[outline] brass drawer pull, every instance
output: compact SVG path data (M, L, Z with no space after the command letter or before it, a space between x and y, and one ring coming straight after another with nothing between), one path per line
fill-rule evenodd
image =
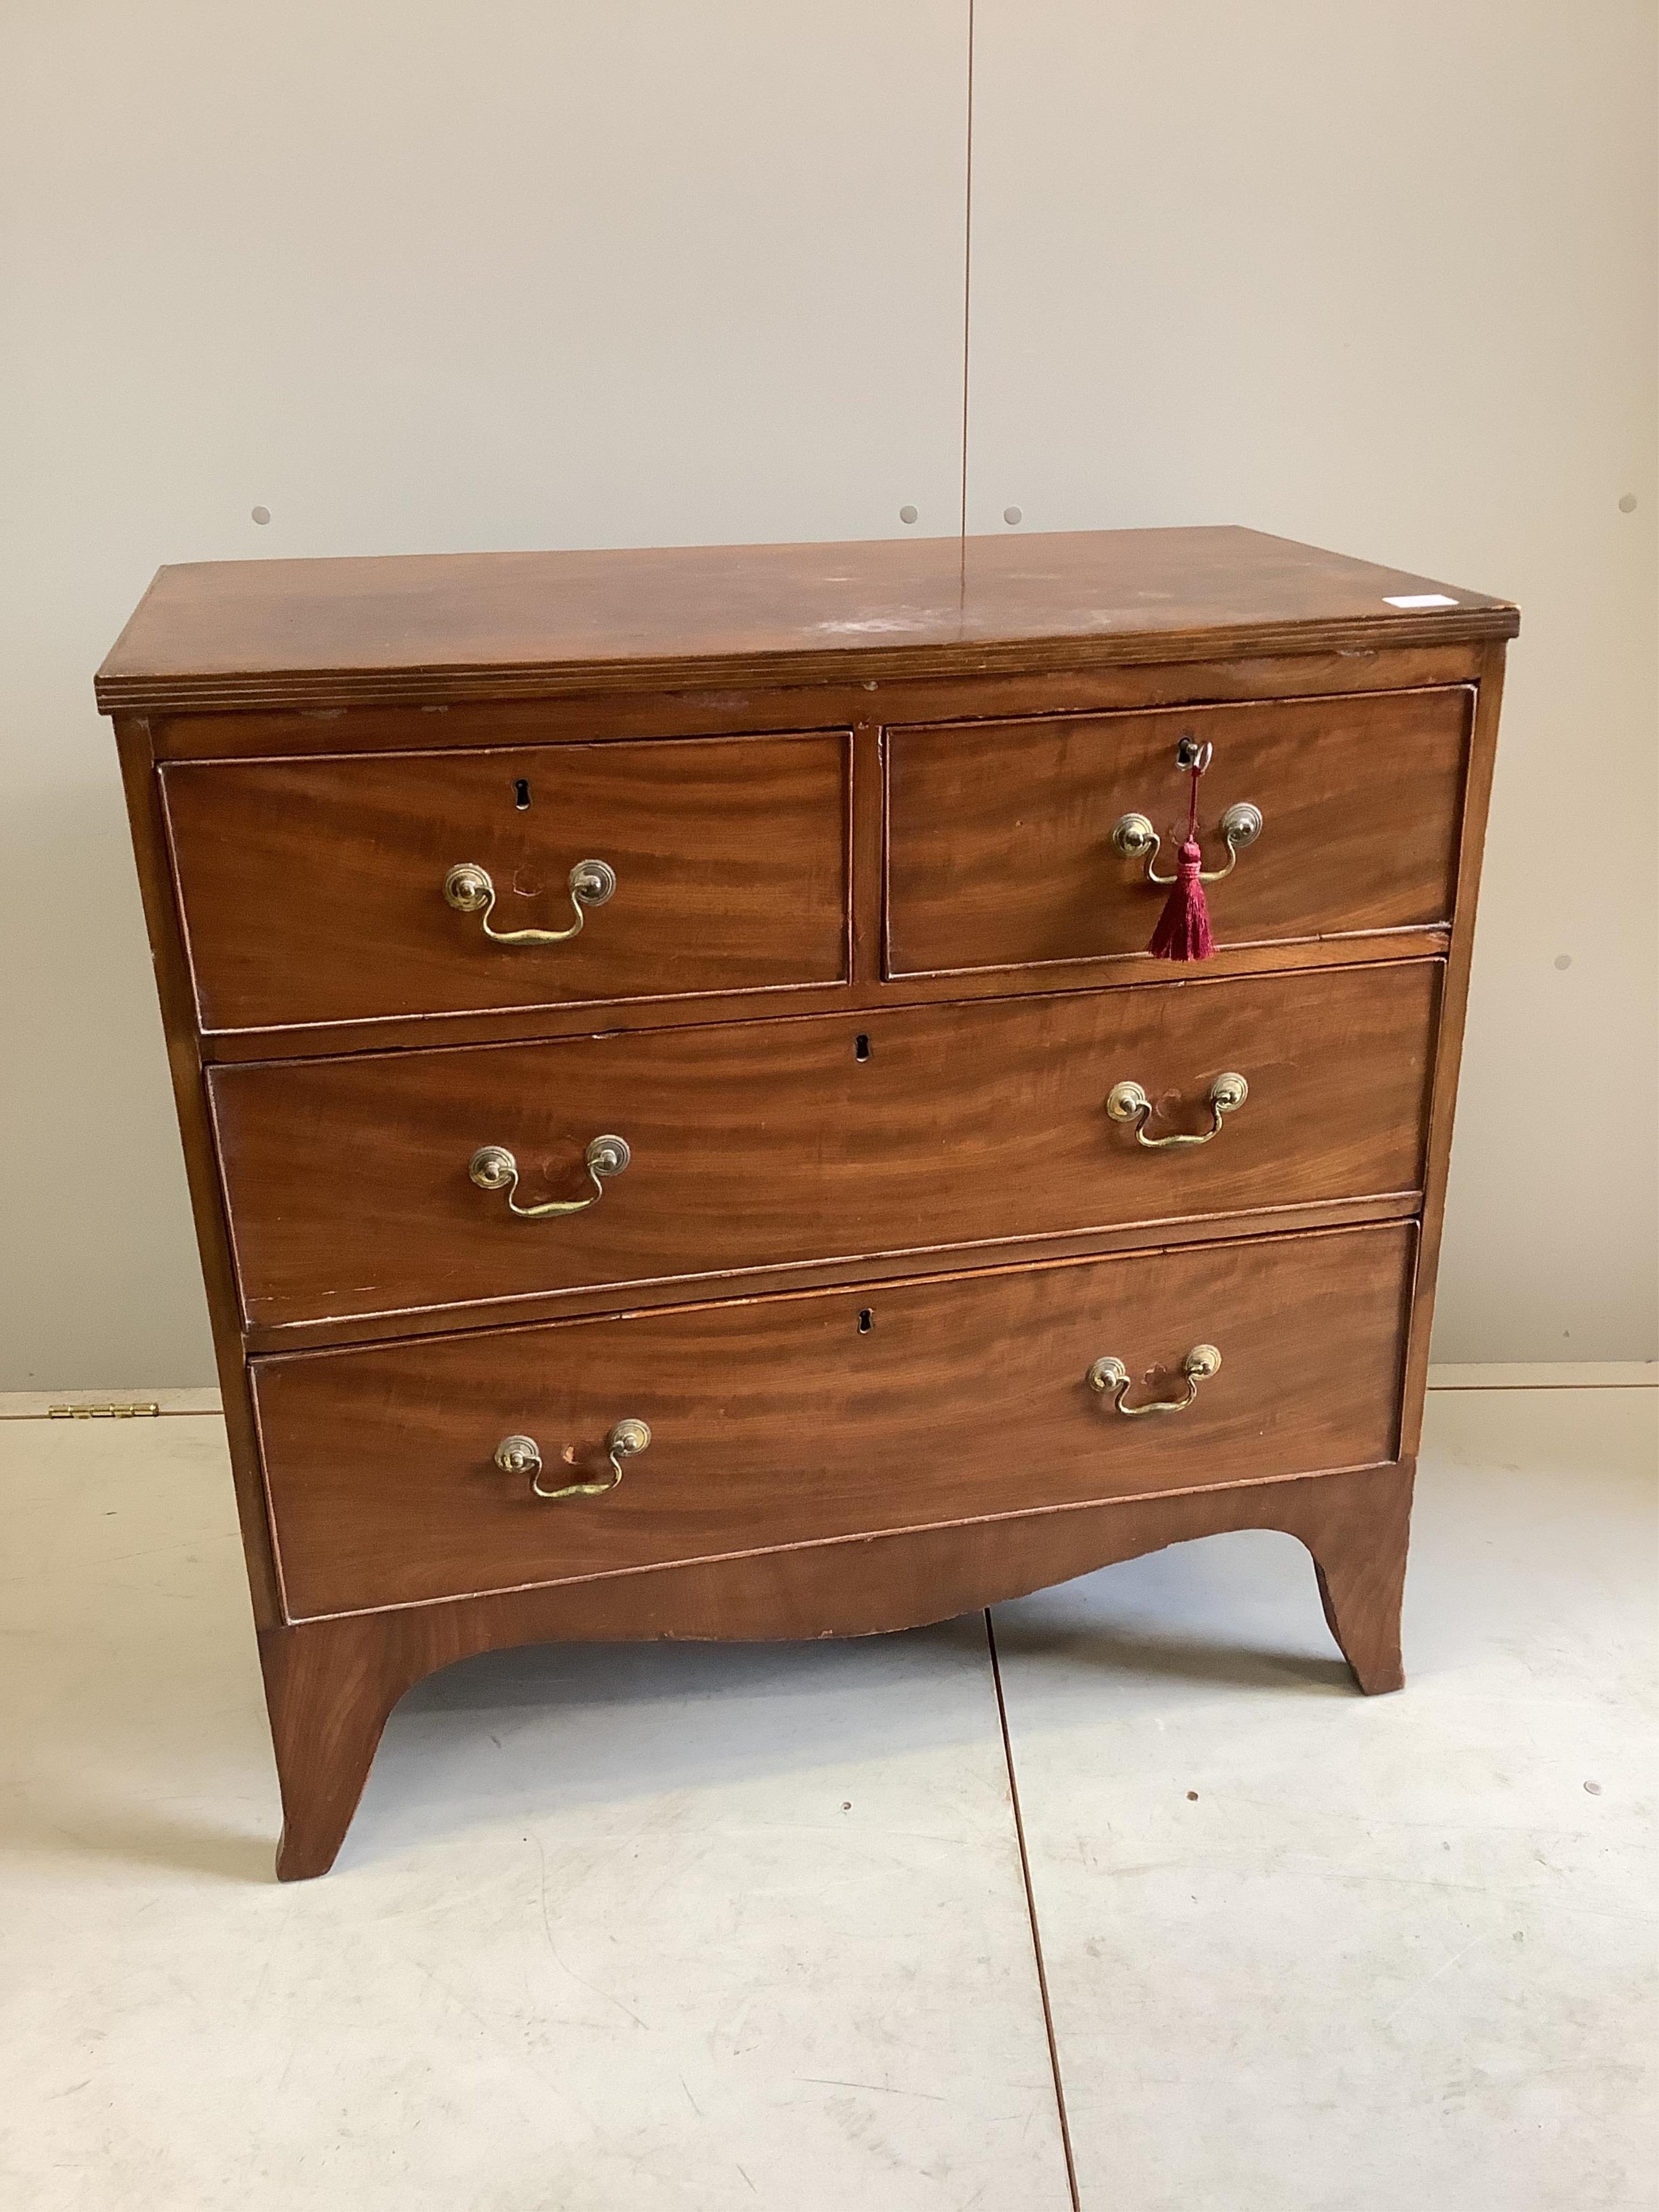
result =
M1088 1370L1087 1382L1097 1393L1110 1393L1115 1411L1129 1418L1185 1411L1195 1401L1200 1383L1217 1374L1222 1363L1220 1352L1215 1346L1204 1343L1192 1347L1182 1364L1187 1381L1186 1396L1176 1400L1157 1401L1133 1407L1124 1402L1133 1379L1123 1362L1109 1355L1096 1360Z
M447 871L443 887L445 900L456 910L464 914L482 910L483 934L494 943L513 945L547 945L565 942L580 934L586 908L605 904L617 890L616 872L603 860L586 860L573 867L567 880L574 916L572 925L562 930L520 929L497 932L491 927L490 917L497 895L492 879L487 870L475 863L459 864Z
M548 1500L575 1496L592 1497L604 1494L619 1486L624 1474L623 1461L647 1449L652 1438L647 1423L634 1418L619 1421L607 1434L605 1445L611 1471L608 1478L591 1482L576 1482L556 1488L545 1487L540 1480L544 1462L536 1440L520 1433L504 1437L494 1453L495 1463L505 1472L515 1475L529 1474L533 1494Z
M1154 866L1162 841L1149 818L1138 811L1123 815L1115 825L1109 842L1121 856L1133 860L1146 856L1146 880L1161 887L1176 884L1177 874L1159 874ZM1219 826L1229 852L1226 864L1217 869L1200 871L1199 880L1205 884L1222 880L1232 872L1240 852L1258 840L1264 825L1261 812L1249 802L1237 802L1229 806L1222 815Z
M468 1167L469 1178L483 1190L506 1190L508 1211L520 1219L538 1219L576 1214L591 1207L604 1195L603 1179L619 1175L629 1166L632 1154L624 1139L611 1133L596 1137L586 1145L583 1158L594 1188L592 1196L568 1201L551 1200L529 1206L518 1206L514 1195L520 1174L514 1154L501 1146L484 1146L474 1152Z
M1212 1127L1199 1133L1173 1133L1160 1137L1149 1137L1145 1132L1153 1108L1143 1086L1130 1079L1114 1085L1106 1100L1106 1113L1115 1122L1133 1122L1137 1143L1148 1149L1189 1148L1209 1143L1220 1131L1224 1116L1240 1109L1249 1095L1245 1077L1233 1071L1218 1074L1209 1087L1206 1100L1212 1110Z

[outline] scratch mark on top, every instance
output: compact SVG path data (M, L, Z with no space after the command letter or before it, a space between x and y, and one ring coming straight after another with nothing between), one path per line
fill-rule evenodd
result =
M873 617L860 620L830 620L813 625L814 630L821 634L848 635L902 633L951 618L939 611L924 609L915 614Z

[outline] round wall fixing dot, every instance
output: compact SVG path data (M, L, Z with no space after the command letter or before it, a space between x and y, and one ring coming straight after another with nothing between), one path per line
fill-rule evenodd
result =
M913 504L905 504L899 511L899 519L905 526L913 525L918 520L918 509Z
M255 505L252 510L252 520L257 525L268 525L270 520L270 511L264 505Z
M1626 493L1620 497L1618 502L1619 508L1621 513L1628 514L1635 511L1638 505L1637 496L1632 493Z
M1003 518L1006 523L1012 526L1019 524L1023 518L1023 511L1019 507L1012 505L1005 508Z

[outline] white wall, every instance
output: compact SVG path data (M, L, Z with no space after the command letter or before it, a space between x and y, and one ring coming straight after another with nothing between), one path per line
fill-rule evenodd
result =
M0 765L7 912L0 1195L8 1230L0 1388L192 1382L211 1372L172 1114L110 741L91 706L90 673L157 562L233 556L897 534L907 501L930 532L954 528L960 495L967 0L851 0L810 14L757 0L285 0L284 6L13 0L0 19L0 471L4 471ZM1644 0L1400 0L1385 10L1321 4L976 0L970 527L1043 527L1240 520L1519 597L1527 626L1513 654L1444 1264L1440 1356L1626 1358L1652 1352L1654 564L1653 20Z

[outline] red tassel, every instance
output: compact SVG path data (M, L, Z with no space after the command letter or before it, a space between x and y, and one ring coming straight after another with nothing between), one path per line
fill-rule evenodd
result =
M1194 767L1188 833L1179 850L1176 876L1147 949L1153 956L1182 963L1207 959L1213 954L1214 945L1201 878L1202 852L1197 836L1198 783L1203 769Z

